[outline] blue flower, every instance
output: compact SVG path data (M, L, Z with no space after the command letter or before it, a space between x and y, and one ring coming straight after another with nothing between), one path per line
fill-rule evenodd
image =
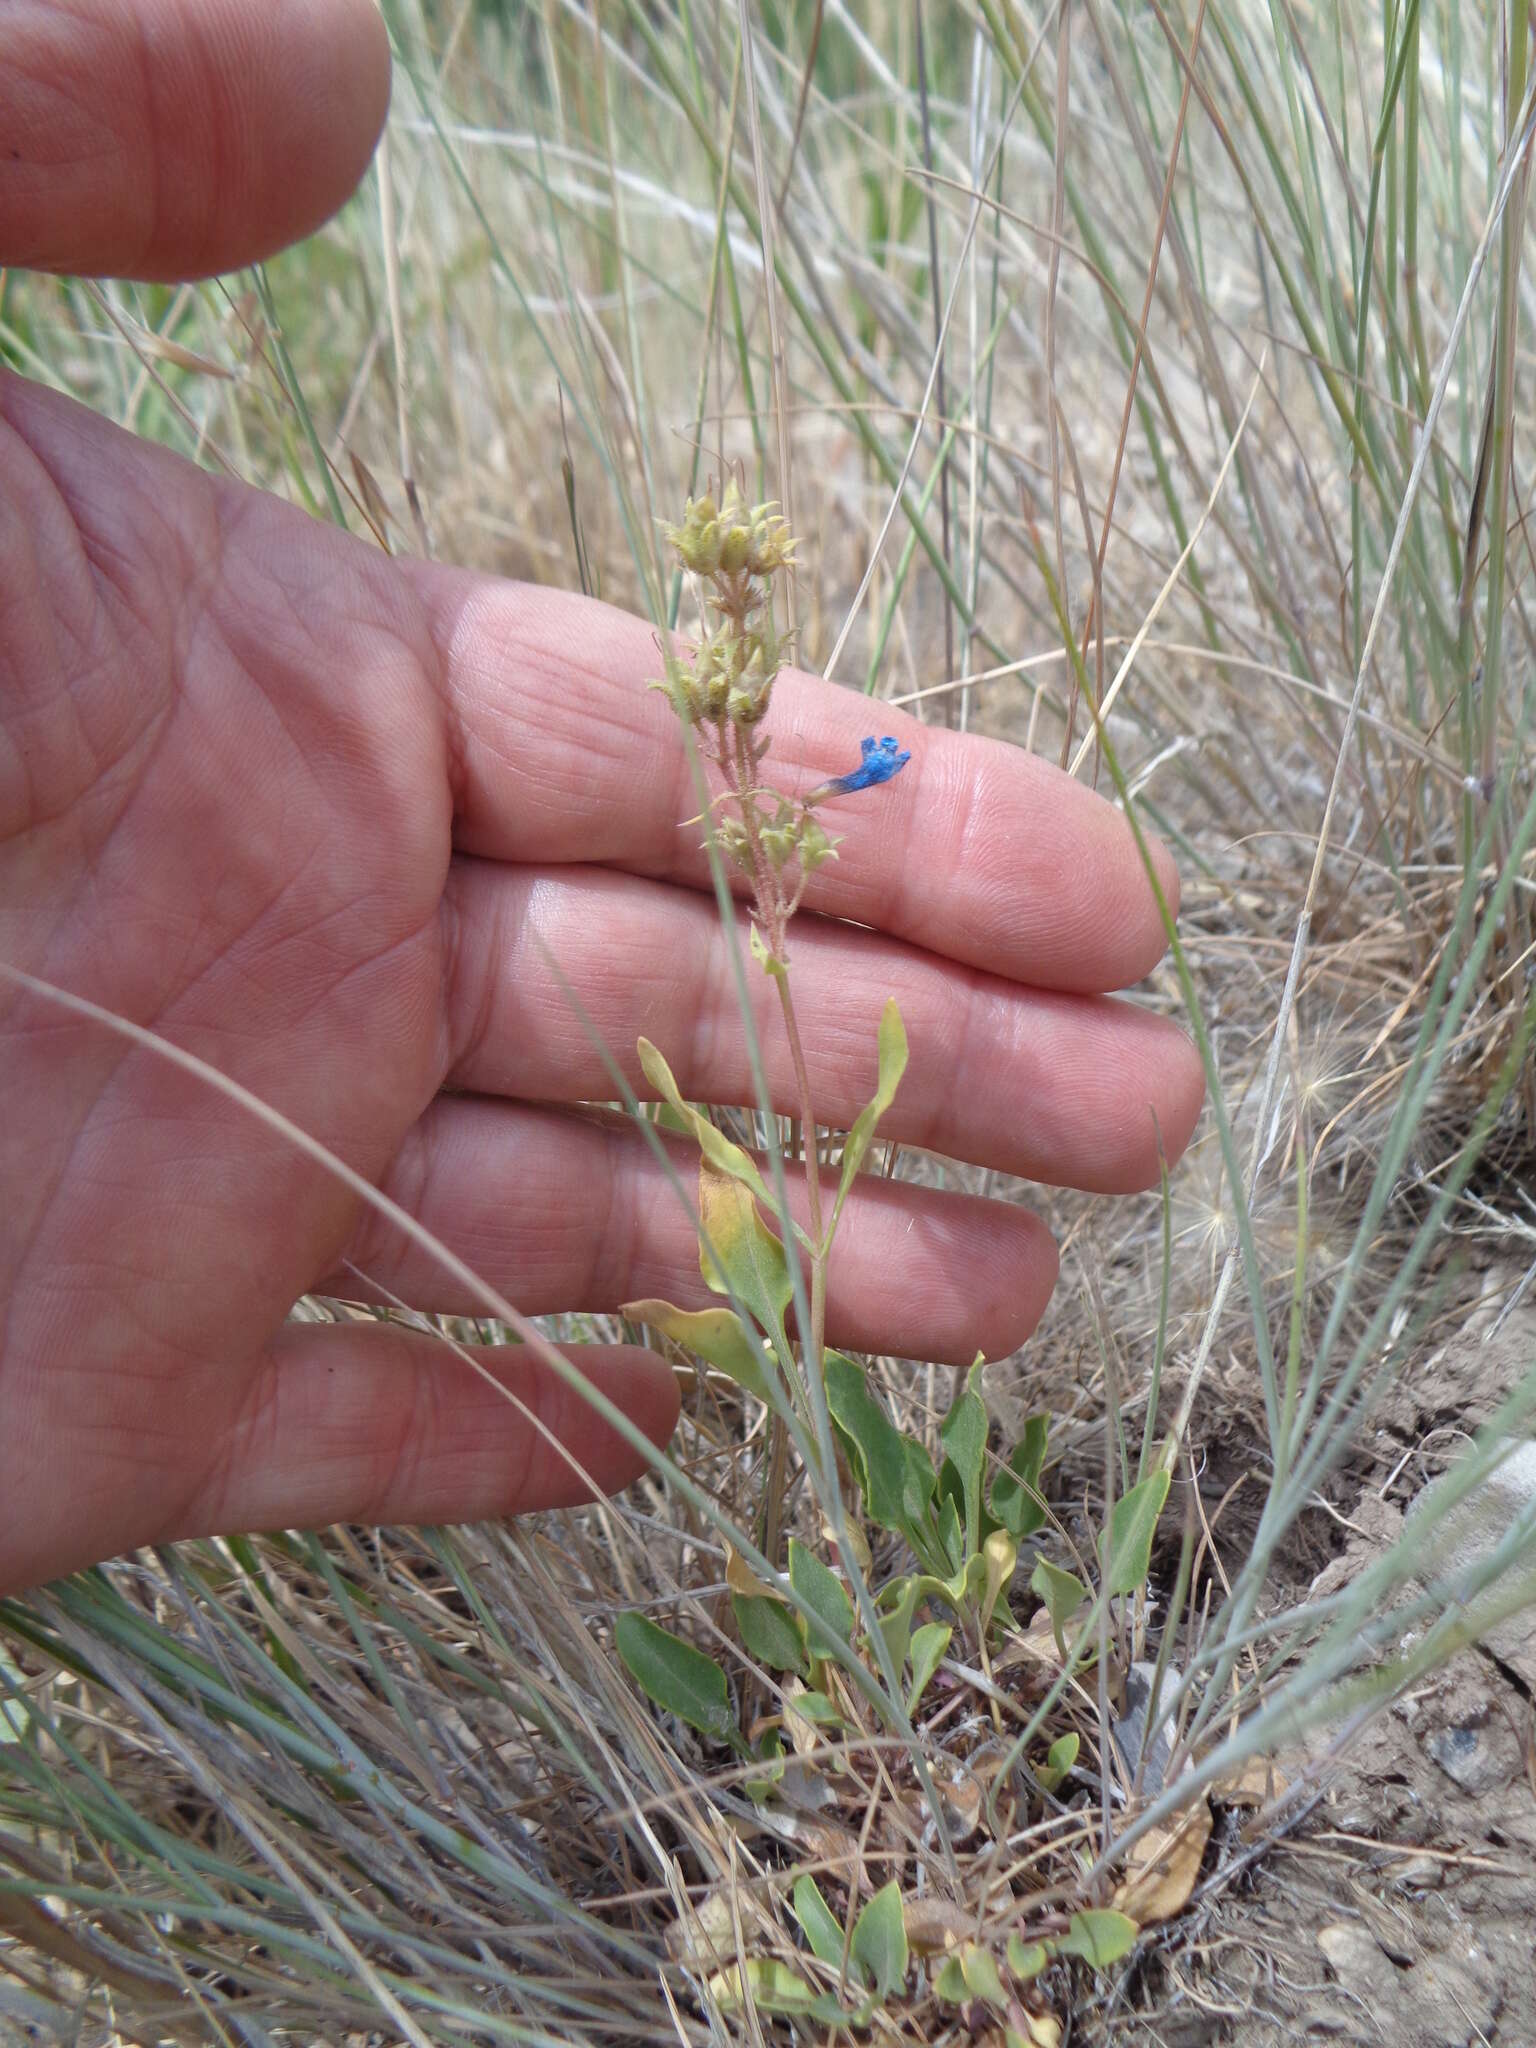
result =
M878 740L867 736L861 743L862 760L857 768L848 773L830 780L812 791L805 801L815 803L834 795L845 794L890 781L911 758L910 751L899 749L895 737L885 736Z

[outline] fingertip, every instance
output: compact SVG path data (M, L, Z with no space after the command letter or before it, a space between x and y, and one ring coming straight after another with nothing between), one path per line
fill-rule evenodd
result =
M90 8L31 7L10 27L6 66L0 69L0 127L9 145L0 155L0 262L48 270L167 279L208 275L260 259L313 230L346 200L367 167L387 110L390 73L388 33L373 0L99 0Z
M1157 1188L1164 1168L1175 1168L1192 1139L1204 1105L1206 1087L1203 1060L1191 1036L1173 1019L1147 1016L1141 1021L1144 1030L1155 1035L1155 1052L1142 1055L1148 1062L1148 1089L1142 1116L1143 1135L1139 1143L1126 1145L1126 1175L1112 1191L1137 1192Z
M1175 1165L1187 1149L1201 1116L1206 1095L1206 1078L1202 1057L1193 1039L1180 1027L1170 1024L1170 1031L1177 1031L1177 1043L1171 1050L1167 1083L1168 1099L1167 1121L1162 1130L1163 1144L1168 1166Z
M644 1474L652 1462L641 1447L597 1410L585 1391L557 1374L541 1359L532 1368L547 1398L530 1401L542 1414L550 1434L525 1459L526 1439L517 1439L508 1469L506 1500L499 1512L513 1514L582 1504L595 1496L615 1494ZM676 1375L661 1356L637 1346L562 1345L561 1354L583 1375L588 1387L611 1403L654 1447L663 1448L677 1426L681 1397ZM574 1453L570 1459L561 1455L560 1444Z

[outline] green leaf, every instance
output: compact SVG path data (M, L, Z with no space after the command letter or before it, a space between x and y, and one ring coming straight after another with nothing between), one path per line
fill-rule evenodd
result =
M848 1594L832 1571L796 1538L791 1537L788 1546L790 1582L798 1595L833 1635L844 1642L850 1641L853 1623L853 1609ZM812 1655L819 1657L827 1655L826 1646L816 1640L813 1632L810 1644ZM803 1700L796 1703L803 1709Z
M935 1674L952 1638L953 1630L949 1624L934 1622L918 1628L912 1635L910 1651L913 1677L907 1700L907 1709L909 1717L915 1712L924 1690Z
M959 1957L953 1953L945 1958L933 1982L934 1993L940 2000L950 2003L967 2003L972 1996Z
M904 1436L902 1440L903 1471L903 1499L909 1535L921 1529L926 1519L937 1488L937 1477L932 1461L923 1445L912 1438Z
M903 1984L908 1967L909 1953L899 1884L894 1878L872 1897L863 1908L854 1927L850 1951L852 1958L867 1970L879 1997L888 1999Z
M749 940L749 949L753 958L758 961L768 975L781 982L787 974L787 963L771 954L757 924L753 922L750 927Z
M770 1669L803 1673L805 1666L805 1646L791 1610L781 1601L768 1596L736 1595L732 1600L733 1610L744 1646L751 1655Z
M699 1179L700 1269L712 1292L731 1295L749 1310L765 1331L785 1344L783 1317L794 1288L782 1243L765 1225L750 1191L740 1182L701 1164Z
M765 1730L752 1760L760 1767L761 1775L743 1779L743 1789L748 1797L758 1804L766 1803L773 1795L784 1776L783 1741L780 1728L774 1726Z
M1137 1923L1124 1913L1108 1909L1086 1909L1072 1915L1067 1934L1056 1941L1057 1953L1079 1957L1095 1968L1107 1968L1130 1952L1135 1945L1139 1932Z
M1049 1747L1045 1763L1036 1769L1035 1775L1042 1788L1048 1793L1054 1793L1075 1764L1080 1748L1080 1737L1073 1730L1055 1739Z
M903 1575L886 1583L877 1597L877 1607L894 1599L894 1604L879 1614L879 1624L894 1666L899 1671L908 1658L911 1641L913 1616L922 1590L918 1578Z
M1133 1594L1145 1584L1150 1568L1150 1553L1156 1525L1169 1491L1171 1475L1167 1469L1158 1469L1130 1488L1112 1509L1108 1531L1101 1539L1100 1548L1105 1560L1105 1589L1110 1596Z
M845 1201L876 1132L877 1125L894 1098L908 1061L907 1038L895 998L887 999L878 1032L877 1085L875 1095L857 1117L847 1136L843 1151L840 1182L825 1240L829 1249Z
M974 1555L979 1546L987 1431L987 1411L977 1387L982 1362L978 1358L938 1432L946 1454L940 1477L940 1490L950 1498L956 1498L963 1514L964 1556ZM954 1562L957 1569L962 1559L957 1557Z
M1076 1575L1057 1567L1044 1558L1038 1558L1030 1579L1030 1589L1046 1606L1059 1649L1064 1659L1067 1654L1064 1632L1065 1625L1088 1598L1088 1589Z
M1007 1939L1006 1951L1009 1968L1016 1981L1021 1984L1030 1982L1042 1972L1050 1958L1051 1946L1044 1942L1025 1943L1017 1934L1011 1934Z
M829 1411L847 1446L868 1515L882 1527L896 1534L908 1533L907 1466L903 1438L869 1388L865 1374L857 1364L834 1350L824 1354L826 1392Z
M792 1697L787 1704L791 1709L816 1725L837 1728L843 1725L841 1713L829 1697L819 1690L808 1690Z
M793 2017L810 2017L833 2025L849 2021L835 1995L817 1990L789 1966L776 1960L755 1958L721 1971L709 1980L706 1990L726 2013L744 2010L749 1993L753 2004L761 2011Z
M756 1398L768 1404L768 1345L756 1332L748 1333L733 1310L712 1308L700 1311L684 1311L658 1299L646 1299L622 1304L619 1313L631 1321L656 1330L715 1367Z
M969 1945L962 1953L962 1968L967 1986L975 1996L983 1998L999 2007L1006 2006L1007 1998L995 1961L990 1951L979 1945Z
M1046 1447L1049 1417L1043 1413L1028 1418L1023 1435L1010 1455L1006 1468L995 1477L991 1489L990 1506L993 1516L1018 1542L1041 1528L1046 1518L1045 1508L1037 1496Z
M706 1736L734 1743L738 1738L724 1673L711 1658L636 1612L620 1613L615 1626L615 1641L622 1662L652 1702L674 1714Z
M649 1040L641 1036L637 1042L638 1059L647 1082L693 1135L706 1162L718 1173L733 1178L748 1187L771 1212L773 1204L756 1163L748 1153L718 1130L704 1115L684 1100L665 1058Z
M945 1495L937 1517L939 1538L950 1570L956 1573L963 1573L965 1558L964 1535L960 1509L954 1495ZM946 1461L946 1470L953 1470Z
M814 1956L834 1969L841 1970L844 1950L844 1929L825 1900L812 1876L805 1872L796 1881L792 1895L792 1908ZM863 1988L862 1971L854 1976L859 1988Z

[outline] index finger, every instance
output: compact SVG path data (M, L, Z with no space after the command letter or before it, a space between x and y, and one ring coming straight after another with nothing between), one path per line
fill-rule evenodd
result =
M890 785L835 800L818 814L839 840L838 857L812 876L807 906L887 932L945 957L1041 987L1092 994L1122 988L1146 975L1166 950L1165 928L1128 824L1111 804L1021 748L927 726L852 691L788 669L778 681L765 730L773 737L764 779L795 796L856 765L863 736L890 731L913 758ZM456 841L462 851L513 862L600 862L639 874L708 885L696 795L678 716L664 693L644 687L662 669L656 635L647 623L589 598L450 571L421 569L451 719L458 775ZM1169 908L1177 908L1178 878L1165 848L1154 842L1153 861Z

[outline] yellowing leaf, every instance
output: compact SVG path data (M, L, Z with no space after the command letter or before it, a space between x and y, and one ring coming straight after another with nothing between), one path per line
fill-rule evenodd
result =
M656 1330L717 1369L756 1398L768 1403L768 1351L764 1339L745 1330L735 1312L726 1308L687 1312L661 1300L645 1299L623 1304L619 1312L631 1321Z
M648 1039L641 1037L636 1043L641 1068L650 1087L666 1102L696 1139L705 1160L718 1172L741 1181L771 1209L772 1203L756 1163L747 1152L715 1128L705 1116L684 1100L665 1058Z
M834 1995L818 1991L789 1966L776 1960L755 1958L726 1969L710 1979L706 1989L725 2012L743 2011L749 2001L761 2011L789 2016L806 2016L834 2023L845 2017Z
M997 1529L988 1536L983 1545L985 1576L979 1616L983 1634L990 1625L1000 1594L1011 1583L1018 1560L1018 1543L1006 1529Z
M706 1283L714 1293L730 1294L747 1308L765 1332L783 1339L783 1316L794 1289L783 1246L763 1222L750 1188L701 1162L699 1181L700 1269Z

